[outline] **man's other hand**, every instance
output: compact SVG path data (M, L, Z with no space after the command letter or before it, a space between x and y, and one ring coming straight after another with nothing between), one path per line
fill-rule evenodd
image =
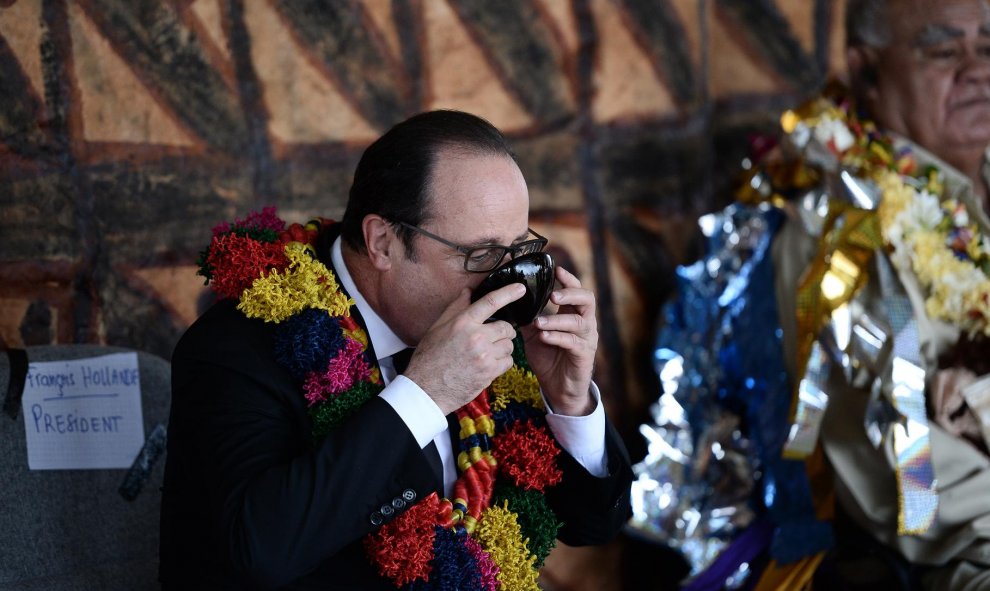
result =
M561 266L556 268L556 277L561 287L552 293L549 301L558 307L555 313L539 316L529 325L522 328L528 361L539 381L544 394L555 413L573 416L584 416L594 411L594 400L590 393L590 388L598 340L595 295L589 290L582 288L580 280Z

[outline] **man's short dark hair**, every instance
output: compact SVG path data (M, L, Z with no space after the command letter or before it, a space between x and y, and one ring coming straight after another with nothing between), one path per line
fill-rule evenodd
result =
M466 154L490 154L515 159L505 138L490 122L471 114L453 110L438 110L418 114L394 126L365 150L356 169L341 227L341 236L348 246L361 252L365 252L362 222L368 214L377 214L389 221L408 250L412 252L413 232L397 223L402 222L418 226L428 220L431 208L428 198L433 169L440 150L456 150Z

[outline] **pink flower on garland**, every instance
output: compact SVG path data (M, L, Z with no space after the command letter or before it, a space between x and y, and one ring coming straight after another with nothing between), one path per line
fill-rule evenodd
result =
M207 267L211 269L210 282L213 290L222 298L237 298L257 279L264 276L273 269L283 269L289 264L284 252L284 245L279 242L267 243L258 241L246 236L239 236L232 233L213 238L206 261Z
M481 587L483 591L497 591L499 584L497 577L500 571L499 567L495 564L490 554L481 547L480 542L469 536L464 539L465 546L476 562L479 575L481 582Z
M345 338L345 345L334 358L329 361L326 369L322 374L314 372L309 374L304 383L303 388L305 397L311 406L348 390L357 382L365 380L371 376L372 368L363 357L363 345L359 342L350 338Z
M497 436L492 450L500 472L521 488L543 492L547 487L559 483L562 478L562 473L556 465L556 458L560 451L556 446L552 438L544 428L536 426L529 422L518 421Z
M285 226L285 222L276 215L276 209L274 206L265 207L259 212L250 212L246 218L242 220L236 220L231 224L225 221L212 228L213 236L217 237L231 232L233 228L248 228L260 230L271 230L277 233L281 232Z
M375 532L364 538L364 547L369 558L381 575L391 579L399 588L420 578L425 581L429 579L434 541L436 536L435 519L439 506L438 495L434 492Z

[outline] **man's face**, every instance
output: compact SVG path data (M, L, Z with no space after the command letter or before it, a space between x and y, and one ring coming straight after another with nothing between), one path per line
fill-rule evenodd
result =
M444 149L438 155L427 191L427 206L431 213L421 227L428 232L457 244L470 247L486 244L513 245L527 238L529 199L527 186L517 165L507 156L469 154L455 149ZM470 273L464 269L464 255L452 247L417 233L413 237L413 257L407 252L396 258L392 268L386 275L388 300L385 304L384 317L406 343L415 345L465 286L475 289L488 273Z
M951 163L983 151L990 140L990 10L983 0L891 0L889 16L891 43L876 54L876 87L868 95L872 112L881 126L910 138Z

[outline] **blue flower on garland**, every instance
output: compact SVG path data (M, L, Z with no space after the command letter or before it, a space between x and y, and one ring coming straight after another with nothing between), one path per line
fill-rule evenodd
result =
M326 311L313 308L308 308L279 324L276 330L274 348L277 361L289 370L295 379L302 381L309 372L325 370L328 357L343 347L345 338L338 319L329 315Z
M495 423L497 432L504 431L518 421L529 422L534 422L534 424L545 424L545 413L527 404L514 401L508 403L504 409L492 412L492 417Z
M468 534L461 529L457 531L439 526L435 528L436 534L434 541L434 556L431 562L429 581L416 580L406 588L410 591L480 591L484 590L475 559L468 550L464 540Z

